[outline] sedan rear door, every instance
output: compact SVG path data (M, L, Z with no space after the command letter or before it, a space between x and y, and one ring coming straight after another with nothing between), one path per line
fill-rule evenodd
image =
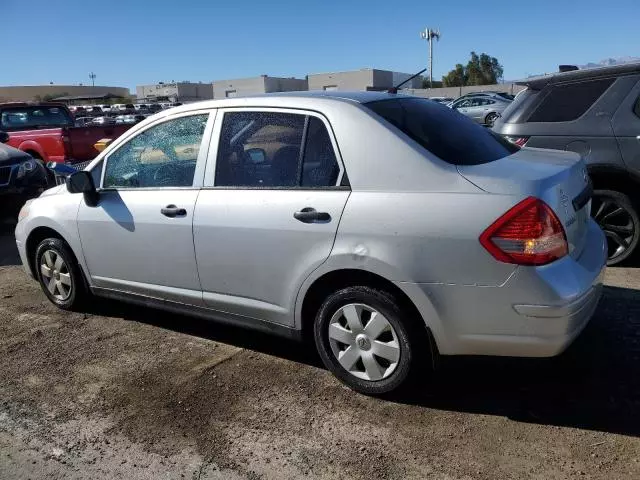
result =
M331 130L325 118L318 114L285 109L250 109L243 108L218 112L208 159L204 187L197 200L194 217L194 242L204 302L209 307L236 318L259 319L290 327L294 327L294 306L299 287L309 274L324 262L330 254L342 213L351 190L342 183L344 171Z

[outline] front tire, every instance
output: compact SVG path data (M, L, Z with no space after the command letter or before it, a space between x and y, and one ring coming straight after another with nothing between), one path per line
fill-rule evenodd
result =
M640 239L640 219L635 205L629 196L620 192L609 190L594 190L592 204L591 213L606 235L608 244L608 259L607 264L610 266L619 264L630 258L634 253Z
M35 264L37 272L37 277L43 291L49 300L58 307L65 310L76 310L85 302L89 294L81 269L68 245L59 238L47 238L38 245L35 255Z
M395 298L387 292L363 286L354 286L339 290L328 296L319 310L314 323L314 337L319 354L325 366L340 380L355 391L368 395L381 395L397 389L406 384L420 363L429 364L421 361L419 352L429 351L429 344L420 345L426 337L418 332L413 319L408 312L401 308Z

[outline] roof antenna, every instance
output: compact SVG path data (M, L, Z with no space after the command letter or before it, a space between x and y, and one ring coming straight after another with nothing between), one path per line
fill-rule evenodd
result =
M388 93L390 93L397 94L398 92L399 87L400 87L411 80L420 75L428 69L425 68L420 71L402 82L394 87L388 89Z

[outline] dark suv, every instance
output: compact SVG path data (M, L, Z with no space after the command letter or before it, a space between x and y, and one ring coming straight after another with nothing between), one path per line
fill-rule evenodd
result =
M638 214L640 205L640 62L608 67L570 71L526 79L517 83L528 87L520 93L495 124L493 130L519 146L549 148L577 152L585 159L594 188L591 212L607 235L609 247L609 265L617 264L629 258L637 247L640 237L640 218Z

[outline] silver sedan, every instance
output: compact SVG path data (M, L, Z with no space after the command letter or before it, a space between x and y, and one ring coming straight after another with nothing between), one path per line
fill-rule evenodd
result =
M483 125L492 126L496 120L500 117L502 112L513 102L498 95L478 95L476 96L466 96L453 101L450 105L451 108Z
M290 337L312 339L326 367L351 388L366 394L381 394L396 389L438 355L502 355L544 357L561 353L586 326L598 303L606 255L605 236L590 216L590 187L583 162L573 153L515 147L445 106L424 99L384 93L299 92L246 98L201 102L170 109L146 119L118 138L86 168L27 204L20 213L16 241L26 272L37 279L48 299L62 309L78 309L96 295L247 326Z

